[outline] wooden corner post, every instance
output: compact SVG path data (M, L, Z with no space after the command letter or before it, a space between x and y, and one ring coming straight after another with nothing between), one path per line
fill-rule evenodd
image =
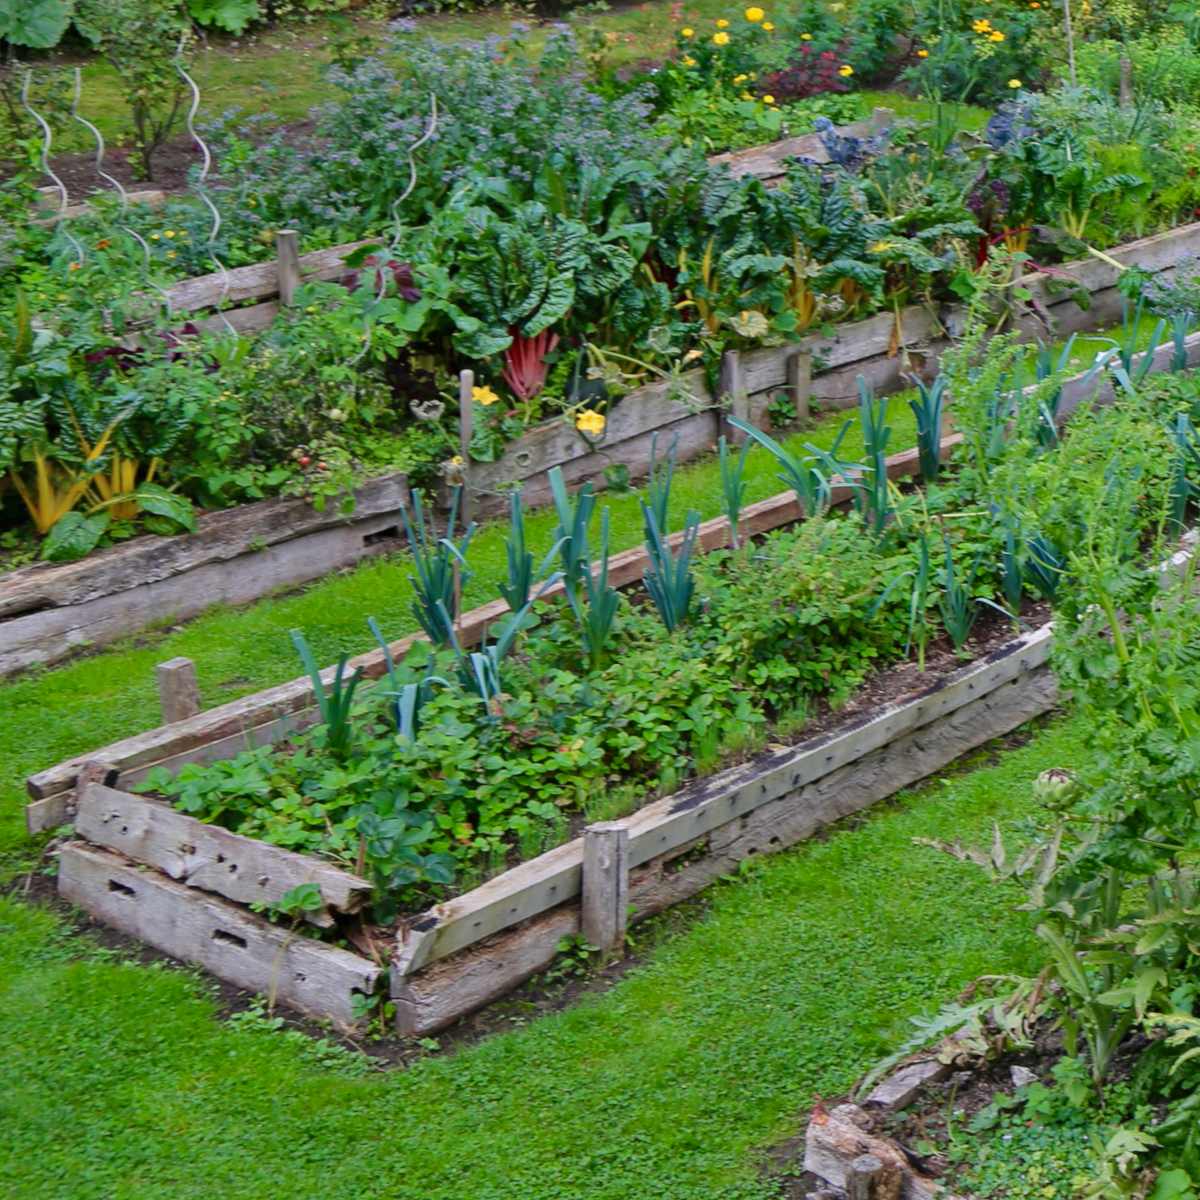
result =
M723 353L720 364L719 397L726 417L735 417L748 424L751 418L749 400L745 385L745 378L738 350L728 350ZM726 432L730 442L735 445L744 442L747 435L725 420Z
M581 929L585 940L603 952L606 957L622 957L628 920L629 880L629 835L627 826L620 822L593 823L585 829L583 837Z
M298 233L293 230L279 230L276 235L278 281L278 293L281 306L288 307L294 303L294 295L301 282L301 273L298 248Z
M461 515L464 523L470 521L474 515L474 498L471 491L470 468L470 448L473 437L474 373L469 369L465 369L460 372L459 385L459 454L462 461L461 467L462 497Z
M172 724L200 713L201 705L195 663L190 659L185 657L177 657L157 664L156 673L163 724Z
M812 354L808 351L798 351L787 359L786 365L787 385L793 403L797 424L808 425L811 418L810 402L812 379Z

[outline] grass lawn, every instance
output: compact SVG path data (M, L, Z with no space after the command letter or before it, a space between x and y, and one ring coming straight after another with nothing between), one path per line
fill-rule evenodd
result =
M220 1022L206 985L192 974L119 961L69 933L55 915L0 900L0 1003L6 1035L0 1043L0 1193L14 1200L197 1200L311 1196L330 1200L749 1200L774 1194L758 1175L762 1147L790 1134L815 1095L834 1097L905 1033L907 1016L935 1008L979 973L1033 969L1040 959L1025 917L1011 911L1013 894L989 884L977 870L912 844L913 836L983 839L994 817L1009 826L1029 811L1031 778L1048 766L1077 764L1082 730L1062 720L973 772L953 775L906 794L854 827L751 866L737 880L711 888L700 917L650 949L645 963L609 991L564 1012L447 1056L425 1058L409 1069L367 1074L318 1060L312 1044Z

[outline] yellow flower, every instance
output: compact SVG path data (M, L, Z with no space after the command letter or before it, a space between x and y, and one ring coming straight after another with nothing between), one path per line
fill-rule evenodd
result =
M732 81L735 86L742 84L748 79L747 75L743 73L735 76Z
M1042 5L1036 0L1032 0L1029 6L1032 9L1039 9Z
M761 27L764 31L769 32L774 31L775 27L772 23L768 21L764 21Z
M690 56L686 56L681 60L684 67L691 67L696 65L696 60Z
M848 64L843 64L838 71L839 75L845 78L851 77L854 73L853 67Z
M1020 88L1023 86L1021 80L1017 78L1013 78L1008 81L1007 87L1015 90Z
M602 434L606 426L606 419L604 415L594 410L584 409L576 417L576 428L581 432L590 437L597 437Z
M870 245L868 249L872 253L882 253L888 250L892 247L892 243L886 240L880 240Z
M972 27L974 32L981 34L990 32L991 28L990 21L984 18L979 18L974 21Z
M800 34L800 39L806 41L812 40L812 36L809 32Z
M166 257L168 259L174 259L177 257L176 252L172 250L167 252Z
M462 467L465 461L461 455L455 455L449 460L452 467Z
M690 27L684 27L680 32L681 36L687 39L694 37L694 30Z
M762 97L763 102L768 105L772 105L776 103L774 95L767 94Z
M990 41L998 43L1005 40L1005 36L1000 30L995 30L990 33L989 38Z
M929 51L922 48L917 51L917 57L921 58L925 58L929 57Z
M722 18L716 21L716 27L719 29L724 29L728 28L730 24L728 20Z
M486 386L474 386L472 389L472 399L483 406L487 407L499 400L499 396L490 387Z
M718 46L723 46L729 43L730 38L728 33L722 31L713 35L712 42Z
M757 23L762 21L766 15L762 7L752 6L746 9L744 15L746 20L752 23Z
M754 99L753 95L747 91L743 91L740 95L740 99L746 101L750 101Z

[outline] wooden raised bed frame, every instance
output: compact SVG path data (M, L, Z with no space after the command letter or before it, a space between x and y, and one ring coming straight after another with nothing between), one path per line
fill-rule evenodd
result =
M436 1031L503 994L550 963L562 938L582 930L614 949L623 937L627 904L642 918L694 894L747 856L793 845L831 822L874 803L1053 706L1057 688L1046 664L1053 630L1049 623L948 674L916 694L848 721L832 731L692 783L623 820L589 828L586 834L410 920L394 948L388 982L400 1032L413 1036ZM311 940L292 938L239 905L254 896L269 904L297 882L318 883L324 904L317 923L359 906L365 883L315 858L303 858L195 821L163 805L118 789L143 779L151 767L218 760L247 745L274 741L315 720L311 682L300 679L60 764L27 780L31 832L73 822L88 842L72 841L61 849L61 893L99 918L174 956L200 964L245 988L269 991L304 1011L347 1024L354 1018L355 996L382 984L381 969L365 958ZM761 532L801 518L791 494L773 497L745 511L744 531ZM1100 403L1113 398L1108 375L1067 381L1060 411L1064 418L1092 393ZM473 640L507 608L499 601L464 615L462 637ZM616 557L610 577L619 585L639 576L646 554L637 549ZM727 544L728 524L720 519L704 524L704 549ZM915 474L915 451L888 460L894 474ZM381 650L356 660L374 678L384 673ZM1200 334L1188 338L1189 362L1200 360ZM1174 347L1151 351L1155 366L1166 366ZM418 639L406 637L391 648L399 656ZM959 440L953 435L942 442L944 454Z

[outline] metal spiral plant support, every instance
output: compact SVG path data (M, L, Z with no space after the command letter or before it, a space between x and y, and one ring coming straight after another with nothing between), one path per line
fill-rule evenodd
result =
M87 129L96 143L95 168L97 175L112 187L119 197L121 213L127 213L129 206L129 196L120 181L102 168L107 148L102 133L96 126L80 114L79 109L82 93L82 70L77 66L74 70L74 90L70 114L72 118ZM172 307L169 292L154 280L151 273L151 250L144 238L129 225L121 224L116 227L139 245L143 258L143 272L146 284L161 296L167 315L171 315Z
M49 156L53 140L51 127L41 114L34 109L30 101L29 95L32 78L32 70L27 68L22 86L21 95L22 105L41 129L43 138L40 164L45 175L52 180L59 193L58 226L75 251L77 263L82 266L87 259L83 246L71 233L66 224L67 211L69 204L69 193L61 178L51 169Z
M212 162L211 153L205 141L196 130L195 119L201 100L200 89L183 65L182 55L186 34L181 38L174 64L178 73L188 86L192 94L192 100L186 116L186 127L191 138L201 151L202 165L196 180L196 189L198 196L212 214L213 221L209 234L210 258L222 277L222 290L217 302L217 313L229 333L236 337L237 331L220 307L228 296L231 284L229 272L216 253L216 241L222 223L219 211L208 195L204 185L210 171Z
M403 227L400 218L399 207L415 188L419 176L414 155L417 150L435 135L438 125L438 110L436 94L430 93L431 106L430 119L423 133L407 149L407 156L410 169L410 181L404 191L396 198L391 207L393 233L387 252L390 258L397 250ZM365 357L371 348L373 330L368 322L362 348L347 365L355 365ZM382 302L386 291L386 276L381 268L378 277L376 303Z

